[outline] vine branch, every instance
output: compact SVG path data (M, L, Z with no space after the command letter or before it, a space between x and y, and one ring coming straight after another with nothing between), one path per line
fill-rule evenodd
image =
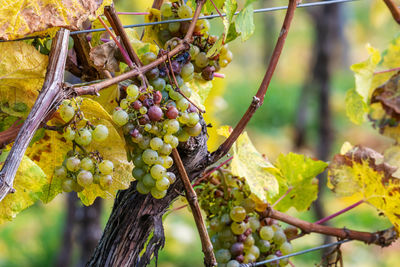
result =
M394 0L383 0L387 6L391 13L395 21L399 24L400 24L400 10L397 5L392 1Z
M205 227L203 219L197 199L197 196L192 186L184 166L180 157L179 153L175 147L172 151L172 156L177 168L180 175L179 176L183 182L186 194L186 197L191 208L192 213L195 220L196 224L200 237L202 245L202 250L205 256L204 262L205 266L216 266L217 264L213 250L213 247L208 234L206 227Z
M249 107L230 135L218 149L212 154L213 162L217 161L229 151L233 144L235 142L259 107L263 104L265 95L275 70L286 40L291 23L293 19L294 15L298 2L298 0L289 0L288 8L285 17L281 30L280 34L275 47L272 55L266 72L262 82Z
M269 208L267 211L267 217L281 221L297 227L301 229L305 234L312 233L318 233L326 235L333 236L343 239L349 239L361 241L368 244L373 244L378 245L384 247L391 245L398 238L398 234L394 228L390 228L385 230L372 233L368 232L357 231L344 228L342 229L308 222Z
M16 138L16 140L0 172L0 202L8 193L13 191L12 187L15 175L19 166L26 149L35 133L41 124L43 119L47 117L47 116L62 94L62 84L63 80L68 48L69 34L69 30L64 29L60 29L53 40L45 80L41 91L36 101Z

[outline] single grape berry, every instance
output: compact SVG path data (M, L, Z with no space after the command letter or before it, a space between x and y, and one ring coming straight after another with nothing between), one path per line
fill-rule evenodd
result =
M68 122L74 117L75 113L75 109L70 105L66 104L61 104L59 108L60 117L66 122Z
M188 18L192 17L192 11L191 7L188 6L188 5L182 4L184 5L181 5L178 9L177 13L180 19L181 18Z
M66 163L66 167L69 171L74 172L78 171L80 167L80 162L81 162L79 158L75 157L71 157L67 159Z
M92 134L87 128L83 128L79 130L75 136L75 142L79 145L86 146L90 144L92 140Z
M86 157L81 160L80 167L84 170L89 171L93 170L94 166L94 164L92 160L88 157Z
M73 141L75 138L76 132L69 126L67 128L66 126L63 136L67 141Z
M112 183L112 176L110 175L101 175L100 177L100 181L99 181L101 189L104 190L105 190L109 189Z
M59 166L55 168L54 175L56 178L60 178L62 179L66 177L67 175L67 169L63 166Z
M155 105L149 108L148 113L149 119L152 121L160 121L162 119L163 115L163 113L160 107Z
M169 106L166 112L166 117L169 119L176 119L178 117L179 113L178 109L177 108L173 106Z
M96 126L92 134L94 140L100 142L101 142L107 139L109 133L108 129L105 125L101 125L101 124Z
M105 175L112 174L113 170L114 167L112 162L108 160L103 160L98 166L99 169L102 174Z
M120 126L124 126L128 121L129 120L129 116L128 113L121 109L119 110L115 110L113 113L113 117L112 115L113 120L116 124Z
M84 187L86 187L92 184L93 180L93 176L91 172L84 170L81 170L77 176L77 180L78 184Z

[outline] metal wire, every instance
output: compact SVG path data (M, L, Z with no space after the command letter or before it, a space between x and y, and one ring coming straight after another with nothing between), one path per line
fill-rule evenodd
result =
M325 1L321 1L309 3L299 4L297 8L305 8L319 6L344 3L358 1L360 0L329 0ZM184 19L165 20L161 21L144 23L125 25L122 27L127 28L132 28L148 26L178 22L182 22L191 21L193 18L186 18ZM280 6L278 7L274 7L258 9L254 9L253 13L262 13L288 9L287 6ZM71 32L70 35L81 34L83 33L102 32L106 30L105 28L101 28L97 29L92 29L76 31ZM198 18L199 20L206 19L213 19L221 16L218 14L214 14L212 15L202 16ZM18 41L22 40L33 39L37 37L25 37L20 39L12 40L0 40L0 42L14 41ZM222 15L224 17L227 15L223 12ZM239 11L234 13L235 15L239 14Z
M354 241L350 239L345 239L347 240L343 240L336 242L332 243L323 245L305 250L286 255L282 256L276 258L258 262L254 263L242 264L240 264L240 267L250 267L264 265L264 264L276 261L287 258L304 254L318 250L319 250L335 246L352 241Z

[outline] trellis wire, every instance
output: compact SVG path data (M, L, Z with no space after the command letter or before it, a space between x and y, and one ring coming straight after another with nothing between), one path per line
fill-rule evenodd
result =
M149 26L177 22L184 22L191 21L193 18L185 18L183 19L177 19L160 21L144 23L125 25L122 27L127 28L132 28ZM297 8L305 8L319 6L344 3L351 2L359 1L357 0L328 0L326 1L321 1L309 3L299 4ZM259 9L255 9L252 13L262 13L288 9L287 6L280 6L278 7L272 7ZM85 33L102 32L106 30L105 28L101 28L97 29L92 29L76 31L71 32L70 35L73 35ZM211 14L213 15L202 16L198 18L199 20L208 19L213 19L221 16L218 14ZM15 41L25 40L37 38L34 36L31 37L27 37L14 40L0 40L0 42ZM227 15L223 12L222 15L224 17ZM236 16L240 12L234 12Z
M282 256L272 259L262 261L254 263L242 264L240 264L240 267L248 267L259 266L272 262L287 258L304 254L318 250L319 250L335 246L352 241L354 241L350 239L345 239L347 240L343 240L336 242L332 243L323 245L316 247L297 252L290 254Z

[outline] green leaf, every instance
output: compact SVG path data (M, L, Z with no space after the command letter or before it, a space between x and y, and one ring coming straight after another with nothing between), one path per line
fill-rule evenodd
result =
M214 6L211 2L212 1L206 1L203 8L203 13L206 14L217 13ZM219 10L221 10L221 9L224 4L224 0L213 0L214 4L216 5Z
M375 70L377 66L381 59L380 52L376 49L369 45L367 45L367 49L370 55L368 59L362 62L355 64L351 65L351 69L355 74L356 92L360 95L365 103L367 103L372 83Z
M346 113L350 120L354 123L358 125L362 124L363 123L365 118L365 114L368 112L368 108L367 104L363 101L362 97L359 95L355 89L351 89L347 91L346 96Z
M233 157L231 165L232 174L242 177L244 177L249 185L251 192L262 201L269 200L278 194L279 190L279 184L274 174L278 170L268 161L269 160L259 153L251 142L246 132L245 132L239 136L239 137L233 146Z
M39 200L43 192L43 188L47 181L45 173L41 169L41 168L28 158L29 157L24 156L19 167L15 177L13 188L16 190L15 193L9 194L0 202L0 224L13 219L18 213L32 205L38 200ZM4 161L9 152L3 152L0 156L0 162Z
M283 211L287 211L290 207L294 207L299 211L303 211L308 209L313 201L317 199L318 191L318 183L314 179L317 175L323 172L327 168L328 164L322 161L314 160L306 156L293 153L290 153L286 155L280 154L274 165L279 169L281 174L278 176L280 184L280 194L274 199L276 200L281 196L286 193L289 188L292 190L276 205L276 209Z
M236 30L241 36L242 41L244 41L250 38L250 36L254 33L255 27L253 19L253 6L254 5L250 4L248 6L241 10L236 18Z

